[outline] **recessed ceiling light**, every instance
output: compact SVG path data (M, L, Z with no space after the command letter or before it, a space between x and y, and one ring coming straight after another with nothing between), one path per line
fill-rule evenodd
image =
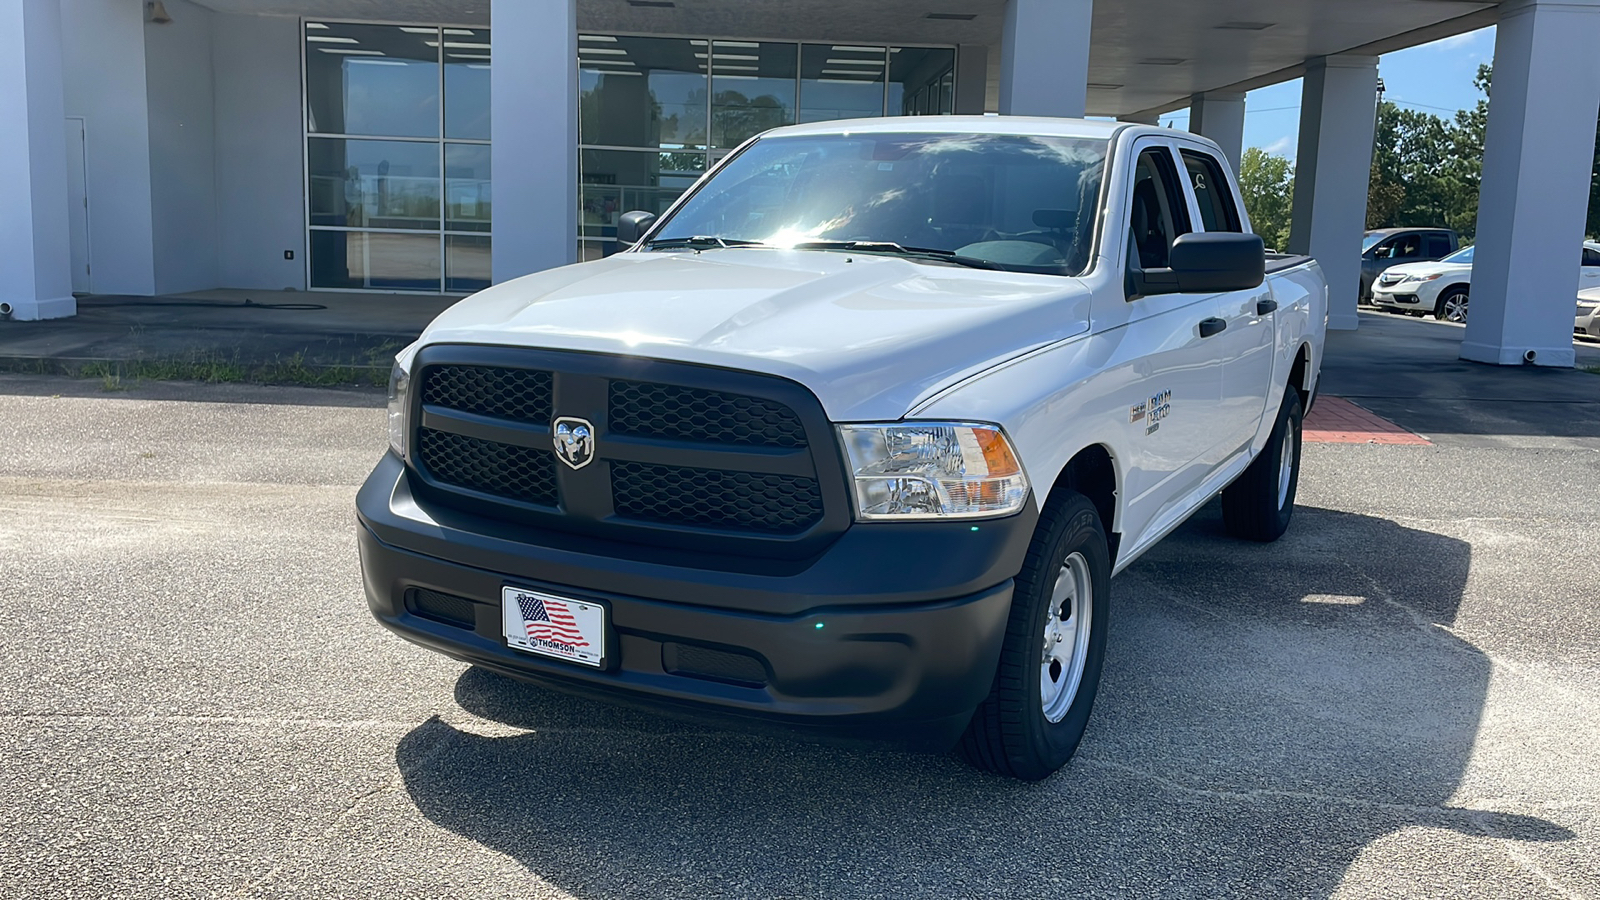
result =
M443 28L442 30L445 35L475 36L475 31L465 29Z
M720 48L725 47L759 48L762 45L758 42L751 42L718 40L714 42L714 47Z
M718 71L759 71L759 66L731 65L730 64L716 63L713 68Z
M855 79L833 78L820 78L815 80L819 83L844 84L851 84L860 85L877 83L876 79Z
M310 42L346 44L359 44L358 40L354 38L335 36L313 35L307 35L306 40Z
M758 76L744 75L734 75L730 74L716 73L717 77L722 80L759 80Z
M625 59L617 59L601 58L597 59L589 58L580 58L580 64L585 66L594 65L611 65L632 66L636 65L633 61Z
M834 45L830 48L837 52L857 52L881 54L883 51L883 47L846 46Z
M606 69L608 70L591 70L598 74L602 74L606 76L637 76L642 77L643 73L637 71L624 69L618 70Z
M1141 65L1165 66L1176 66L1188 61L1184 58L1162 57L1154 57L1138 60Z
M1273 26L1276 23L1241 21L1229 22L1215 26L1216 29L1227 30L1240 30L1255 31L1264 30Z
M491 56L487 54L462 54L452 53L447 55L449 58L458 59L490 60Z
M599 35L580 35L578 39L580 41L600 42L613 43L617 42L617 38L613 36Z
M852 75L859 76L874 81L878 80L876 73L870 73L853 70L829 69L824 69L820 71L825 75Z
M350 59L346 61L352 64L357 64L379 66L405 66L407 63L398 60L380 59L376 59L360 57Z
M881 59L830 58L826 60L826 64L831 65L841 64L846 65L863 65L876 67L885 66L885 61Z
M717 53L715 55L716 59L725 60L758 61L760 56L750 55L741 55L735 54ZM710 56L705 53L696 53L695 56L700 59L705 59Z
M327 30L328 26L325 24L312 22L305 23L305 28L309 30L313 29L320 30Z
M1096 83L1092 82L1087 84L1088 89L1111 90L1121 89L1125 85L1114 83Z
M964 13L942 13L934 12L926 14L925 18L933 20L966 21L971 21L976 18L976 14Z
M437 34L439 29L431 27L400 26L400 31L415 34Z
M626 55L628 51L618 48L608 48L580 47L578 52L589 54L614 55Z
M670 0L627 0L630 6L638 8L675 8L675 3Z
M382 56L387 55L380 51L344 48L338 48L320 47L316 48L321 52L330 54L347 55Z

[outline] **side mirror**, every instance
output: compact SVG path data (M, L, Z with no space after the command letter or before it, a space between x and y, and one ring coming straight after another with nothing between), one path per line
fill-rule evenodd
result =
M645 211L630 211L621 216L616 227L617 237L620 243L631 246L637 244L642 235L649 230L657 218L656 214Z
M1259 287L1265 279L1265 251L1263 239L1259 235L1227 232L1186 233L1174 240L1169 257L1171 268L1177 277L1178 290L1184 292L1225 292L1247 290Z

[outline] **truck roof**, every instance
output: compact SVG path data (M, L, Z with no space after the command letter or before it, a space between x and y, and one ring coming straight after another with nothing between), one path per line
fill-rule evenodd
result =
M837 120L780 127L767 132L767 136L812 135L936 133L1005 134L1081 138L1108 139L1119 130L1136 126L1121 122L1062 118L1007 116L945 116L941 115Z

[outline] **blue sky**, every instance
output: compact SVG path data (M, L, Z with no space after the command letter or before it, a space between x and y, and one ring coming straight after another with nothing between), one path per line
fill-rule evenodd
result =
M1480 96L1471 84L1479 64L1492 61L1495 29L1490 27L1381 56L1378 71L1386 86L1385 98L1403 106L1451 118L1455 110L1472 107ZM1244 144L1293 158L1296 150L1302 83L1297 79L1247 93ZM1161 123L1175 122L1175 127L1186 127L1189 115L1187 109L1161 116Z

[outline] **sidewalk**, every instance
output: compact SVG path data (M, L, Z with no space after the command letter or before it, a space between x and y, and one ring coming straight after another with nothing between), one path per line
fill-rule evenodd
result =
M378 367L386 374L393 352L413 340L431 319L459 298L376 294L224 290L158 297L99 295L80 298L77 317L33 322L0 321L0 364L11 370L30 367L65 369L95 362L139 363L171 362L228 364L245 368L293 363L309 368Z

